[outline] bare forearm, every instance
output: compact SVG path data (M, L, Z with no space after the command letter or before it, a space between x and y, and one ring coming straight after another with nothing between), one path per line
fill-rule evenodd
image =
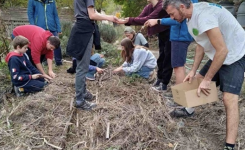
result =
M41 64L42 63L37 63L39 64L36 64L37 69L43 74L45 74L45 72Z
M206 75L205 76L206 79L211 80L223 64L223 62L224 62L227 55L228 51L226 48L225 50L221 50L217 51L216 52L214 56L214 58L210 67Z
M53 71L52 68L52 60L51 59L47 59L48 67L49 71Z
M193 64L192 71L196 72L204 56L204 49L199 45L197 45L195 52L194 63Z

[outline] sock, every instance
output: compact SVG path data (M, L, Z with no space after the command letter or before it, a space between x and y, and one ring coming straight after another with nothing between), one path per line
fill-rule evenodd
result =
M225 150L234 150L235 144L232 144L226 143L224 149Z

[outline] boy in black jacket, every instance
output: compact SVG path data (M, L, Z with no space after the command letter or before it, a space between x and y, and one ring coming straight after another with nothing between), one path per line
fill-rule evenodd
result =
M13 39L13 43L14 49L12 52L8 53L5 59L5 60L8 64L9 69L11 74L11 80L14 86L15 94L16 92L17 97L21 96L24 93L28 93L40 91L43 89L46 84L46 83L41 73L33 66L29 60L27 55L25 53L27 50L29 42L28 39L22 36L17 36Z

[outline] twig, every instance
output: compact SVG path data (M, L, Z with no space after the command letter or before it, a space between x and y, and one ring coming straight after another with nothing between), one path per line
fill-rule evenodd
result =
M106 139L109 139L110 127L110 122L108 122L107 125L106 135Z
M34 123L43 117L43 114L42 116L38 118L23 128L20 132L21 132L31 125L32 124Z
M176 150L177 146L178 146L178 142L173 145L175 145L174 150Z
M71 120L75 111L75 109L73 109L71 113L67 122L66 121L66 125L63 131L62 137L63 139L61 145L62 148L64 149L66 145L66 140L69 127L72 123L71 124Z
M85 143L85 147L86 146L86 142L84 141L76 143L73 147L72 145L72 149L76 148L80 145L84 143Z
M62 148L57 146L50 143L44 138L43 139L45 144L46 144L52 147L57 149L62 150Z

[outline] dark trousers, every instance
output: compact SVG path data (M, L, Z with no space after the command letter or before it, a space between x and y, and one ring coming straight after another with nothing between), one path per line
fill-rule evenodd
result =
M34 67L36 67L35 63L34 63L31 55L31 51L28 47L28 51L27 49L26 53L28 56L30 61ZM41 55L40 59L40 63L41 63L46 59L45 56L46 55Z
M62 56L61 47L58 47L58 48L54 50L54 54L55 62L57 66L62 65ZM58 37L58 33L56 32L50 31L53 35Z
M36 79L32 79L22 88L24 88L24 92L27 93L37 92L43 90L45 85L44 80L45 82L44 78L40 78Z
M171 65L171 43L169 39L170 37L170 31L168 28L168 30L161 32L158 34L159 46L159 58L157 60L158 71L157 74L158 79L164 84L166 85L168 84L170 80L172 75L173 69Z

